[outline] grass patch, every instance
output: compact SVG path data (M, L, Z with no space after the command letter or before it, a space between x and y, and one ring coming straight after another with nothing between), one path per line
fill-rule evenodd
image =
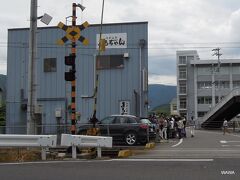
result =
M18 148L1 148L0 151L0 162L17 162L32 161L36 161L41 160L41 151L40 149L36 149Z

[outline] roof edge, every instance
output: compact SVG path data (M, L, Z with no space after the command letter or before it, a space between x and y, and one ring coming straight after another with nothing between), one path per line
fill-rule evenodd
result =
M105 23L101 25L105 26L116 25L124 25L139 24L148 24L148 21L143 21L141 22L130 22L114 23ZM8 29L8 31L19 30L26 30L30 28L28 27L24 28L12 28ZM57 28L57 26L46 26L42 27L38 27L38 29L46 29ZM93 24L88 25L91 27L91 26L95 27L93 26L99 26L102 24ZM78 24L77 26L79 26Z

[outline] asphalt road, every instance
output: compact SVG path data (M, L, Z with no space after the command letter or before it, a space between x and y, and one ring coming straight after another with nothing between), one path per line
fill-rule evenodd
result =
M156 180L162 179L165 180L187 179L192 180L229 180L240 180L240 173L239 169L240 165L240 159L207 159L186 161L186 159L181 161L172 159L173 160L154 160L144 159L140 160L134 159L129 159L125 160L92 161L64 162L47 163L33 164L17 164L1 165L0 168L1 180L56 180L77 180L81 179L88 180L92 180L96 179L101 180ZM228 175L222 173L229 173Z
M63 180L80 180L78 179L91 180L95 179L102 180L156 180L154 179L173 180L179 179L200 180L240 180L240 135L236 135L230 134L223 136L221 132L197 131L195 138L185 138L182 140L175 139L168 142L157 144L156 148L152 150L143 150L135 151L135 155L127 159L92 160L91 161L85 160L75 161L53 162L20 163L4 164L0 164L0 180L50 180L54 179Z
M177 139L172 139L167 142L162 143L158 144L155 149L147 152L140 151L136 151L136 156L133 156L133 158L240 158L240 134L229 134L223 135L222 132L214 131L196 131L194 138L188 137L181 140Z

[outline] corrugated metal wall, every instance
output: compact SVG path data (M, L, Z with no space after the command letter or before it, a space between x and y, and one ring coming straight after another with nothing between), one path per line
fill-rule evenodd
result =
M139 65L140 53L139 40L143 39L148 43L148 25L145 21L141 23L133 23L107 24L103 26L103 34L114 33L127 33L127 48L123 49L108 49L102 54L111 55L129 53L129 58L124 60L124 68L120 69L110 69L100 70L97 115L99 119L112 114L119 114L120 109L118 104L122 100L126 100L130 101L130 114L139 115L139 106L136 102L136 98L134 90L139 94L139 88L140 74ZM56 45L56 41L65 35L64 31L55 27L39 28L37 35L38 48L37 51L38 62L37 73L37 92L38 104L41 104L43 109L42 118L42 124L56 124L55 109L62 108L63 122L68 116L67 107L70 103L71 86L69 82L64 81L64 72L68 70L68 67L64 65L64 56L69 55L70 51L70 42L63 46ZM7 126L11 126L26 125L26 111L22 105L27 103L28 46L29 34L28 29L10 29L8 32L8 51L7 74ZM84 99L80 97L84 95L92 96L94 88L94 60L97 53L96 46L96 34L99 34L100 25L92 25L80 33L89 40L90 44L85 47L79 42L77 45L76 71L77 83L77 110L81 115L80 122L86 122L93 112L93 99ZM57 58L57 72L44 72L43 60L46 58ZM142 59L142 67L148 70L148 52L146 44L141 53ZM142 92L142 115L147 116L147 107L144 103L147 99L147 92ZM25 133L20 130L19 133Z

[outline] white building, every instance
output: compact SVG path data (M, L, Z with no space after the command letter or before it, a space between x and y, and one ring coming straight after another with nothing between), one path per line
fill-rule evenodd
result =
M186 115L188 119L192 117L196 119L203 116L210 110L224 97L228 94L234 89L240 87L240 59L221 59L219 64L218 60L200 60L197 51L177 51L177 110L180 115Z

